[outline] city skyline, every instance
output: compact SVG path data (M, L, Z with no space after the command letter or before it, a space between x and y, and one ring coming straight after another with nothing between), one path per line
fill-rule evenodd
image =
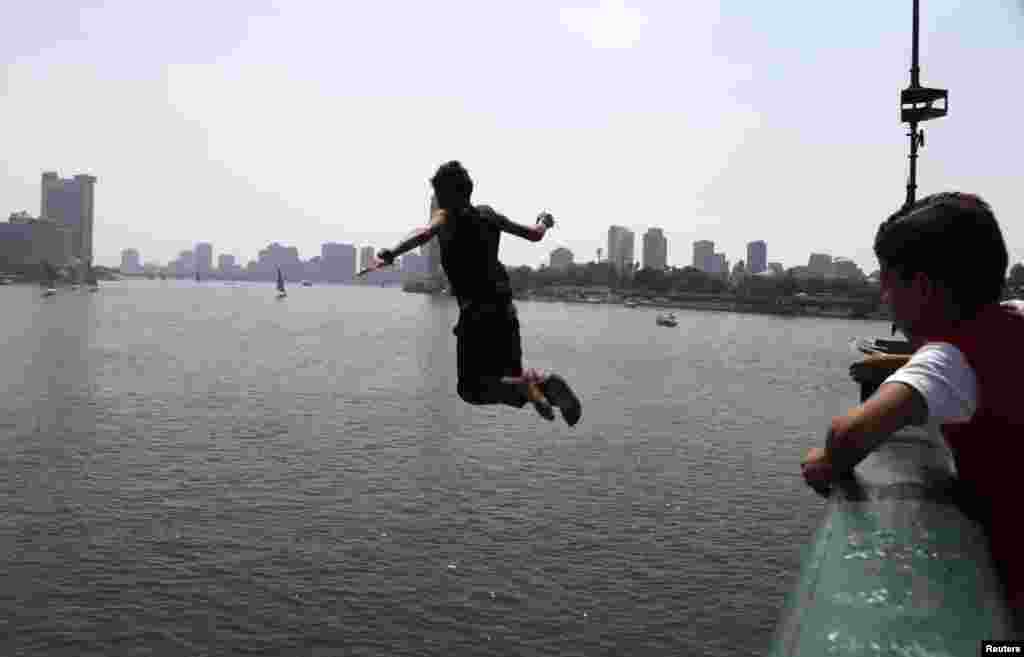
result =
M426 222L430 175L445 159L462 159L477 183L473 199L525 224L547 209L559 221L540 247L522 240L504 239L501 256L507 265L536 264L557 246L585 255L607 246L599 226L622 225L640 236L647 225L660 225L672 246L710 239L731 262L742 258L752 235L773 243L773 260L801 266L811 252L826 251L851 258L866 271L877 267L870 247L877 225L903 202L907 172L905 126L899 121L898 94L908 81L910 6L880 3L867 6L809 5L781 13L771 5L730 6L706 1L681 5L606 1L568 10L531 0L484 10L443 2L405 8L401 21L382 5L197 5L182 3L143 8L129 3L65 3L56 17L45 5L4 5L0 15L20 30L0 45L6 73L1 133L7 166L0 171L0 198L9 212L36 209L39 171L75 171L98 176L94 234L95 263L116 266L122 246L137 247L148 259L171 260L199 236L243 260L273 241L285 242L310 255L326 240L390 246ZM1014 78L1024 25L1018 3L971 5L935 0L926 4L921 17L922 84L950 89L950 116L925 126L928 146L921 151L918 196L953 188L978 193L991 203L1005 231L1012 263L1024 260L1023 200L1017 192L1015 154L1024 142L1019 130L1002 132L998 143L976 137L991 120L993 92L1010 108L1024 102L1024 89L992 82ZM436 84L436 61L462 61L474 88ZM476 57L465 58L454 35L490 35ZM686 250L670 247L669 265L687 265ZM523 47L520 35L528 34L544 47ZM336 66L337 61L364 61L358 69ZM189 32L188 43L169 35Z
M129 247L121 250L120 256L122 265L126 262L126 254L130 254L132 263L146 262L135 270L154 266L162 270L178 270L179 274L194 273L200 260L195 253L201 248L206 249L203 262L210 263L216 253L218 264L216 269L208 264L200 272L224 271L224 263L231 272L243 271L259 264L265 252L276 249L288 252L288 259L297 263L313 263L323 259L332 247L350 248L354 271L368 267L372 257L381 248L370 245L361 246L348 243L321 243L321 255L303 259L298 248L275 242L270 243L253 259L239 261L231 252L217 252L210 243L196 242L193 249L180 251L176 259L166 262L142 258L138 249ZM747 244L746 258L730 259L726 253L715 251L712 240L698 240L691 245L691 261L688 265L666 262L664 266L680 268L691 266L710 273L727 274L742 262L746 273L760 273L772 270L779 266L786 270L794 268L804 268L821 275L831 274L836 263L844 263L843 270L849 274L858 271L866 277L878 268L865 270L848 257L818 251L809 253L806 263L788 264L769 259L766 240L755 240ZM643 257L638 259L631 233L623 243L618 243L624 227L610 226L608 232L609 252L618 251L617 260L628 261L635 268L647 268L648 254L652 255L657 263L664 261L668 244L660 228L651 227L644 233ZM576 253L564 246L547 250L540 266L553 266L557 260L562 267L569 263L579 265L597 261L575 260ZM413 251L404 254L400 260L408 256L427 258L435 244L431 242L419 249L420 255ZM619 263L618 268L632 268ZM504 263L509 267L523 266Z

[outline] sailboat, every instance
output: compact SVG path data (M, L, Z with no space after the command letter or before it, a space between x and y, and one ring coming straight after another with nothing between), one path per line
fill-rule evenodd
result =
M280 267L277 270L277 288L278 292L277 297L279 299L284 299L287 295L285 289L284 280Z
M44 297L52 296L56 294L56 285L57 273L54 267L49 262L44 260L42 264L47 278L46 286L42 295Z

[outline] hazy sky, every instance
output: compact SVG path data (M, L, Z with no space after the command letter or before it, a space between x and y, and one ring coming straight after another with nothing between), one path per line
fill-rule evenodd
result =
M592 260L614 222L636 230L638 256L643 232L652 225L665 228L671 265L690 265L693 240L710 239L735 264L751 239L767 240L769 260L795 267L815 251L852 258L868 272L877 268L870 247L876 225L904 201L908 148L897 99L909 80L911 1L834 2L561 0L387 2L127 0L1 2L0 213L38 211L42 170L97 175L94 247L98 264L118 265L121 248L138 247L144 260L165 262L201 240L246 262L273 240L298 247L302 258L313 257L325 240L388 247L426 221L430 174L444 160L461 159L476 180L475 202L491 204L515 220L532 223L539 210L550 210L560 223L540 245L505 236L501 255L506 264L539 265L556 246L569 247L580 262ZM951 89L949 117L925 124L926 146L919 161L919 195L953 188L980 193L993 205L1015 262L1024 260L1024 135L1015 119L1024 113L1024 19L1020 0L922 0L922 84Z

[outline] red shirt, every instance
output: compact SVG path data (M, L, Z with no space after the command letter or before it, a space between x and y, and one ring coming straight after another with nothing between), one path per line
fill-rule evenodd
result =
M1024 315L1013 309L993 304L982 309L973 320L962 322L956 330L944 334L929 336L926 342L948 342L959 349L974 372L977 381L978 403L976 411L968 423L942 425L942 432L954 455L959 478L976 501L985 518L992 554L1007 586L1012 605L1024 608L1024 540L1016 535L1021 528L1021 503L1024 499L1019 481L1024 463L1024 326Z

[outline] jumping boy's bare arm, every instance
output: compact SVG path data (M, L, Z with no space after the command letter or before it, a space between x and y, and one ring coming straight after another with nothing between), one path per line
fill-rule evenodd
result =
M392 249L382 249L377 256L383 262L390 263L397 257L428 242L438 234L447 219L447 212L442 209L436 209L432 211L429 225L416 231L412 236L401 242Z
M548 213L541 213L538 217L536 225L529 226L512 221L501 215L496 215L498 227L504 232L535 242L540 241L544 236L547 230L554 226L554 218Z

